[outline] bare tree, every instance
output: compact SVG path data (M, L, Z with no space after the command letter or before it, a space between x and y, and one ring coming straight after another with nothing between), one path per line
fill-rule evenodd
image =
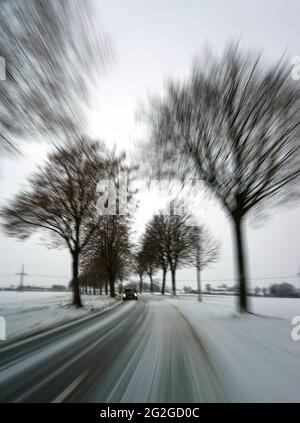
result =
M170 270L171 273L172 287L173 294L176 295L176 271L181 267L185 267L194 264L194 258L196 246L194 229L190 224L190 214L182 214L180 215L171 215L168 217L167 236L166 235L167 241L166 245L167 249L167 257Z
M209 295L210 293L211 295L212 287L210 283L207 283L206 286L206 291Z
M173 292L176 292L176 286L175 275L178 267L194 265L198 269L199 273L211 263L217 261L219 250L219 245L216 241L210 234L209 230L203 225L194 225L193 220L190 215L186 213L180 216L174 215L166 215L162 211L154 215L151 220L147 223L142 239L140 251L144 270L149 276L151 285L153 290L153 284L152 277L154 272L159 268L163 270L162 287L162 296L165 292L166 275L169 265L172 273L173 268L172 282Z
M208 228L205 224L195 225L196 232L196 236L197 246L199 250L199 266L200 270L204 270L206 268L212 263L218 262L220 250L220 245L218 241L212 236ZM195 251L195 255L198 253ZM195 264L197 261L195 259Z
M245 260L244 237L244 223L247 216L259 209L264 210L276 202L299 198L300 157L299 153L300 119L300 85L291 78L290 68L282 61L276 65L263 64L260 56L252 54L242 54L238 47L229 47L221 58L207 57L203 65L199 61L195 64L191 77L184 83L170 82L165 97L152 100L146 116L151 128L150 144L156 153L154 162L150 162L159 175L171 178L179 178L186 183L188 179L201 179L208 188L213 192L230 216L234 230L238 275L240 290L240 312L247 311L247 272Z
M152 218L147 224L145 230L144 238L146 243L147 243L148 249L151 249L151 253L153 257L153 259L157 266L161 268L163 276L162 277L162 288L161 292L163 296L165 293L166 278L168 267L167 246L166 248L167 234L167 225L168 221L166 216L161 212L159 214L155 214Z
M140 279L140 285L139 290L141 294L143 291L143 278L145 274L147 271L147 261L145 253L141 245L136 248L136 249L132 255L132 259L131 262L133 269L138 275Z
M72 137L80 132L85 120L85 109L89 102L92 85L97 79L111 55L109 39L100 29L91 0L27 0L1 1L0 16L0 56L6 60L6 80L0 81L0 150L17 150L16 140L32 139L33 134L36 140L38 134L57 138L57 136Z
M68 248L72 257L72 275L73 301L76 306L80 307L81 303L78 279L79 256L98 226L96 208L98 198L97 185L100 178L106 177L107 161L99 143L83 139L75 143L57 148L55 152L50 154L44 167L39 169L29 180L29 188L25 191L18 193L7 207L1 208L1 215L5 232L10 236L24 240L38 230L44 230L52 235L52 246L63 246Z
M107 180L102 180L103 184L98 185L99 191L102 196L102 203L99 208L102 216L97 224L97 229L84 249L83 260L89 265L95 262L104 267L110 287L110 295L115 298L115 284L118 278L122 282L127 273L130 266L131 248L131 217L133 212L132 208L135 191L132 187L132 185L137 167L128 163L125 152L118 154L114 150L108 154Z
M202 301L201 276L201 271L206 268L209 264L217 261L219 256L219 244L211 235L208 229L203 225L195 225L194 228L195 241L196 245L195 250L195 266L197 270L197 280L199 301Z
M157 259L157 256L153 243L149 237L148 238L146 233L145 233L142 238L141 245L142 243L142 252L145 269L145 270L149 277L150 281L150 291L153 295L153 276L156 271L159 267L159 263Z
M124 151L118 154L114 146L108 157L110 164L108 170L108 175L110 182L107 192L107 201L104 205L110 213L120 216L127 216L128 218L133 215L137 207L134 197L138 191L134 186L134 184L139 167L129 162L126 154Z
M191 216L182 209L181 215L175 215L172 205L164 212L160 212L158 216L153 218L146 227L145 236L145 244L148 243L148 249L152 251L153 259L155 265L159 264L163 271L163 282L162 293L164 293L165 287L165 278L167 266L170 268L172 281L172 289L175 296L176 294L176 272L178 268L194 264L194 257L196 245L195 240L195 233L191 223ZM147 256L145 253L145 261L147 262ZM170 209L172 214L167 215Z
M103 288L107 279L107 276L104 267L100 262L94 262L82 267L82 272L80 273L79 280L80 286L85 289L85 293L87 293L89 287L93 289L93 294L96 295L97 289L100 291L100 295L104 294L103 293Z

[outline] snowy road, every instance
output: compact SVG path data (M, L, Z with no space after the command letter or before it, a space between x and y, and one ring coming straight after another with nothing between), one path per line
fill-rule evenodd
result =
M15 344L2 347L0 351L0 401L11 402L170 402L215 402L226 401L224 391L207 353L193 329L188 322L171 303L159 297L149 298L145 297L137 302L127 302L100 315L65 325Z

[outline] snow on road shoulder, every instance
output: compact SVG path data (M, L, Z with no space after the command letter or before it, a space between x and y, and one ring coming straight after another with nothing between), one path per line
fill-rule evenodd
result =
M292 326L290 320L279 312L279 318L273 317L262 317L254 315L238 315L228 303L224 304L198 303L196 299L184 299L178 300L169 300L188 320L197 332L213 363L222 381L229 400L235 402L300 402L300 342L293 341L291 335ZM280 306L279 301L273 303L274 310ZM262 303L259 307L263 310Z
M263 297L248 297L249 305L252 312L259 315L286 319L290 321L295 315L300 315L300 298L285 298ZM235 310L238 297L230 295L208 295L204 294L203 297L204 302L210 304L220 305L227 308L229 310ZM196 300L195 295L185 295L184 298L188 300Z
M0 291L0 315L6 319L6 337L8 341L32 333L51 327L57 324L66 322L81 317L88 315L89 313L101 311L116 304L116 300L104 295L92 296L86 295L82 295L83 309L77 309L71 305L72 295L69 291L65 293L59 292L38 292Z

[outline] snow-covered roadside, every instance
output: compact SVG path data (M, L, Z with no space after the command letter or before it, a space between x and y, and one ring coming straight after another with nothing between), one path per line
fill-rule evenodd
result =
M249 304L251 312L262 316L266 316L286 319L290 321L295 315L300 315L300 298L285 298L263 297L248 297ZM235 310L237 306L238 297L229 295L209 295L203 294L203 301L210 304L221 305L231 310ZM183 298L188 299L195 300L197 297L194 295L184 295Z
M94 296L82 295L83 309L77 309L71 305L72 295L70 292L63 293L59 292L27 292L5 291L0 291L0 316L4 317L6 321L6 337L8 341L51 327L60 323L64 323L71 320L88 315L93 312L98 312L115 305L118 300L113 299L108 296L103 295Z
M178 300L168 299L187 319L198 334L216 369L227 394L229 401L238 402L300 402L300 341L296 342L291 337L291 321L287 318L283 318L283 310L278 317L262 317L254 315L238 315L228 303L224 304L198 303L196 299L186 299L182 298ZM269 307L280 308L280 300L274 303L270 302ZM286 302L282 299L283 307L286 311ZM263 312L263 302L260 306Z

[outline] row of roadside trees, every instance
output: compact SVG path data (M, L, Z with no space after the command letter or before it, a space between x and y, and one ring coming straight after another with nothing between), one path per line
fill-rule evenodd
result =
M37 231L46 231L50 236L48 244L53 247L64 247L69 250L72 260L72 283L75 305L81 306L79 279L80 265L86 277L93 272L94 278L104 274L109 282L111 295L115 296L114 285L117 278L122 276L125 270L130 250L130 224L127 215L112 215L106 214L105 209L110 206L108 197L101 203L104 194L99 188L99 181L109 179L115 182L117 190L120 170L125 166L126 156L122 155L118 156L109 154L104 145L86 138L67 145L56 147L55 151L49 155L45 165L38 170L29 180L27 189L18 193L9 204L1 210L4 230L8 235L24 240Z
M46 163L31 176L26 189L18 193L7 206L2 208L1 215L5 232L10 236L25 240L37 231L46 232L49 236L48 245L54 247L64 247L68 249L72 260L72 275L73 301L76 306L81 306L80 288L94 292L100 289L114 297L116 293L116 283L122 283L132 273L137 273L140 277L140 291L143 291L143 277L146 273L150 279L150 289L153 293L153 276L158 270L162 270L162 295L165 291L167 270L171 270L172 290L176 295L176 271L182 267L197 266L199 272L217 259L219 246L205 227L196 225L191 215L183 209L180 214L175 214L171 203L170 211L165 210L154 215L147 225L138 246L134 246L132 239L132 213L130 209L134 209L134 191L131 184L137 167L127 165L126 155L109 152L102 143L83 138L75 142L57 147L48 157ZM125 195L121 190L121 179L127 172L126 196L126 210L121 209L121 197ZM108 180L115 195L108 195L102 188L101 182Z
M177 270L183 267L198 267L199 272L205 268L208 264L217 261L219 250L219 245L210 234L207 228L203 225L197 225L191 215L183 209L180 214L175 214L171 203L167 209L155 214L147 224L134 257L134 265L136 272L140 278L140 291L142 291L143 277L146 273L150 280L150 291L153 292L153 274L158 271L162 271L162 286L161 293L165 294L167 272L170 270L172 286L172 292L176 295L176 274Z

